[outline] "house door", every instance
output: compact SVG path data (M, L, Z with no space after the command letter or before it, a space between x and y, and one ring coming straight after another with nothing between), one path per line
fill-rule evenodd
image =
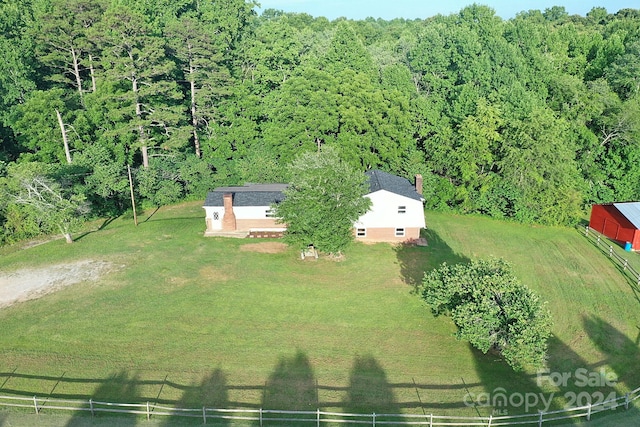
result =
M222 228L222 219L223 213L218 210L214 210L212 213L211 224L212 222L212 229L217 230L221 230Z

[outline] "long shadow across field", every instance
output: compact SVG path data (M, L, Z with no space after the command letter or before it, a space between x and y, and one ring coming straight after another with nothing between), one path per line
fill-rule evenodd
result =
M229 407L228 385L227 384L226 376L221 369L216 369L211 373L206 375L204 379L197 385L186 387L182 397L174 406L178 409L195 409L200 406L208 408L224 409ZM168 427L185 422L185 416L176 415L164 417L162 425ZM208 415L209 419L214 419L213 424L217 426L225 426L229 425L229 421L224 417L225 413L217 413Z
M370 414L374 413L383 414L391 414L400 413L401 409L398 404L394 395L393 387L388 381L387 376L383 368L374 357L369 355L365 356L357 356L354 361L350 374L349 383L343 406L346 413L363 413Z
M106 218L98 228L84 232L76 237L75 237L74 241L79 241L85 237L93 233L95 233L103 230L111 223L118 218L114 216L115 217L112 217Z
M599 341L603 352L619 346L611 342L622 343L622 347L626 349L625 357L618 359L612 357L593 363L588 363L568 345L556 337L552 337L549 341L547 368L534 374L528 374L513 371L498 355L484 354L472 348L476 358L476 369L485 390L480 393L472 393L464 397L477 408L477 415L486 416L492 414L496 416L555 411L567 408L601 403L605 400L616 397L615 385L617 377L633 380L637 375L631 366L628 351L636 347L634 343L607 324L598 318L585 318L585 329L598 340L608 337L605 341ZM572 425L581 422L576 419L566 419L549 425ZM593 418L606 417L610 412L604 411ZM605 365L610 366L617 375L613 375ZM634 358L638 358L636 351Z
M316 410L318 406L317 383L312 366L306 354L299 350L293 357L280 357L276 367L267 380L265 385L262 402L263 409L303 411Z
M634 389L640 386L640 374L638 367L640 364L640 349L637 342L635 342L622 332L599 316L592 315L590 316L583 316L583 321L584 327L593 343L607 357L603 363L607 365L614 370L615 375L611 375L616 381L625 385L630 389Z
M264 386L261 407L266 411L261 422L254 422L255 426L276 426L284 424L279 419L285 415L278 413L269 413L270 410L279 411L315 411L318 407L318 400L317 381L312 367L308 357L304 352L298 350L294 356L280 356L277 365L266 381ZM291 426L306 425L304 421L295 421L309 419L310 415L298 414L289 414L285 416L289 420L285 424Z
M138 390L141 379L136 375L130 376L128 372L124 371L120 372L102 383L94 392L93 399L98 402L117 403L127 404L141 401L140 395ZM66 427L85 426L87 418L86 413L80 412L76 412L75 414L66 425ZM118 417L118 426L124 427L137 425L138 416L131 414L127 414Z
M598 375L606 361L602 360L593 363L589 363L573 350L569 345L553 336L549 342L548 372L541 373L536 379L536 383L545 386L561 383L558 390L555 394L560 397L560 404L554 405L551 409L559 409L580 406L590 403L595 404L610 396L614 389L603 384L599 384L591 386L585 384L585 377L593 378L594 375ZM578 422L573 420L564 420L558 424L565 426ZM597 417L605 417L612 412L605 411ZM596 416L591 419L595 421Z
M563 409L565 405L561 396L571 396L573 381L573 373L577 367L585 367L586 363L566 345L556 338L552 338L549 342L549 352L548 369L541 370L534 374L513 370L497 353L491 352L485 354L469 345L475 357L476 370L484 389L480 392L471 392L465 395L465 403L474 408L477 416L511 416L523 414L536 414L540 411L547 412ZM559 373L565 384L559 384L559 389L552 386ZM563 422L564 425L574 424L574 420L570 419Z
M210 409L243 408L248 409L308 410L325 409L363 414L400 413L405 411L441 414L445 410L467 410L462 400L466 386L480 388L480 383L465 384L461 381L447 384L429 384L413 382L391 383L382 365L372 356L368 355L355 357L349 372L345 372L345 385L322 385L316 379L313 367L305 353L300 351L290 356L282 356L264 384L245 385L233 384L220 368L203 377L199 383L182 384L163 379L142 379L137 375L123 370L108 378L85 379L65 376L43 376L23 374L16 371L0 373L0 394L43 398L76 400L130 404L141 404L148 402L172 408L195 409L206 407ZM131 426L144 423L142 415L97 413L94 420L116 416L120 426ZM203 423L201 418L189 419L178 415L165 417L151 413L152 418L160 419L164 426ZM74 413L66 427L88 426L92 419L88 411ZM449 395L457 390L461 395L460 401L442 401L442 393ZM259 402L238 397L238 393L263 396ZM214 425L229 425L225 419L217 418L209 422ZM78 388L83 389L96 388L86 393L78 392ZM179 398L167 398L177 392L181 393ZM209 412L208 415L224 415L218 412ZM321 393L325 399L318 399ZM43 413L47 413L45 404Z
M461 263L469 262L469 259L453 251L444 240L440 237L436 231L428 229L423 231L422 236L427 240L427 246L418 246L411 244L400 244L395 247L397 261L400 268L400 274L403 282L415 289L421 285L424 275L424 273L438 267L445 262L450 265Z

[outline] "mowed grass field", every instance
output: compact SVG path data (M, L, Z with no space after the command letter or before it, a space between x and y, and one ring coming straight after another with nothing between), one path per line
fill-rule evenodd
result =
M278 241L203 237L204 215L200 203L188 203L145 214L136 228L131 218L117 218L68 245L59 240L26 249L5 248L0 255L0 271L7 273L25 268L36 268L83 260L109 262L112 268L98 280L72 285L38 299L0 309L0 394L127 402L155 402L186 407L313 409L361 412L487 416L495 410L480 399L502 388L508 395L529 393L554 397L549 409L557 409L572 403L572 394L615 396L640 386L640 303L631 284L613 263L575 229L527 226L482 218L427 212L429 247L354 244L342 260L300 261L298 251L278 248ZM515 373L495 354L483 355L452 336L456 329L448 317L434 318L413 291L425 271L446 262L454 263L487 256L500 256L511 262L519 279L547 300L554 320L548 363L550 372L565 375L566 381L559 385L535 372ZM505 410L510 414L545 409L543 403L531 408L514 401ZM640 264L637 254L628 254L632 263ZM606 385L600 374L616 379ZM586 386L577 371L591 379Z

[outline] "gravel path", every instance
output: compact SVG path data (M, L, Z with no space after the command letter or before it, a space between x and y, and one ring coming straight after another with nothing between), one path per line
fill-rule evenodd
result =
M66 286L87 281L95 281L102 275L112 268L112 264L104 261L85 260L72 263L54 265L45 268L23 269L10 272L0 272L0 307L5 307L20 302L37 298L60 289Z

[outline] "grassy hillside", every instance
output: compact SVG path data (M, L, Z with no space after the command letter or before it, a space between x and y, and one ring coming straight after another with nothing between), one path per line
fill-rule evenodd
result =
M553 409L567 405L564 393L620 393L640 386L639 349L640 306L630 286L614 265L574 229L525 226L480 218L428 212L428 248L355 244L344 261L301 261L294 250L275 251L272 242L241 239L203 238L204 217L199 203L160 209L136 228L128 218L119 218L84 236L70 246L59 240L22 250L5 250L0 260L0 272L89 259L112 263L111 271L98 281L74 285L44 297L0 310L0 394L36 395L69 398L82 397L123 402L154 401L191 407L252 407L354 411L489 415L493 407L466 405L465 395L477 396L502 388L509 392L554 394ZM573 375L562 387L552 387L545 376L539 382L535 372L515 373L494 354L483 355L453 338L454 326L447 317L434 319L412 290L424 271L446 262L458 262L491 255L504 257L513 264L519 278L548 301L555 323L549 361L550 371ZM578 369L618 376L614 387L575 384ZM524 411L522 404L506 408L510 415Z

